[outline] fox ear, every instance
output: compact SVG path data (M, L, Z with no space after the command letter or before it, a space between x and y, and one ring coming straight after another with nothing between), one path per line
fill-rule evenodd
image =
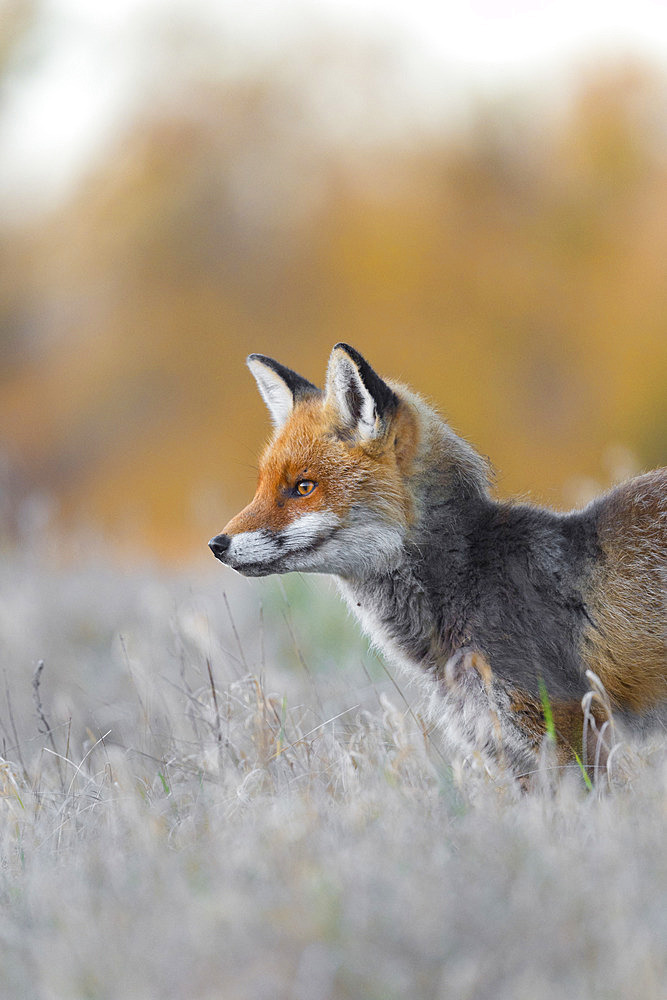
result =
M296 402L308 396L321 395L321 391L307 380L290 369L270 358L259 354L250 354L247 359L248 366L255 379L261 395L270 413L274 426L278 429L282 427L290 415Z
M390 388L375 372L358 352L346 344L340 343L333 348L327 371L327 402L332 404L343 427L361 440L368 441L381 436L389 419L398 405L398 398Z

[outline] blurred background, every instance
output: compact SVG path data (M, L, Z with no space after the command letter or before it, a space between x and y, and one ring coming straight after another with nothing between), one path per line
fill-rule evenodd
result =
M253 493L258 452L269 431L268 417L243 360L250 351L266 352L321 384L330 348L341 338L361 350L378 371L407 382L434 401L456 429L493 460L500 494L565 506L583 502L615 479L667 461L667 16L662 0L617 5L589 0L537 6L524 0L477 0L465 5L442 0L282 0L122 0L107 5L76 0L0 0L0 543L6 547L67 537L75 554L90 537L105 559L157 558L179 563L212 562L205 543Z

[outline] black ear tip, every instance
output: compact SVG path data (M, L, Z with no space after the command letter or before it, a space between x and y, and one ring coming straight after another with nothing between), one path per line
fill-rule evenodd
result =
M381 379L362 355L350 345L341 342L336 344L333 350L339 349L345 352L356 367L360 378L367 391L372 395L381 413L386 413L398 406L398 398L385 382Z
M270 357L256 353L248 355L246 362L254 377L258 379L258 372L252 368L254 363L258 364L265 369L268 369L284 383L291 392L295 401L306 396L320 395L320 391L317 387L295 372ZM265 371L262 376L266 375Z
M358 367L370 367L363 356L354 348L343 342L339 342L334 346L333 351L341 350L348 355L348 356L354 363Z
M343 342L339 342L335 344L333 350L342 350L351 356L359 356L357 351L349 345Z

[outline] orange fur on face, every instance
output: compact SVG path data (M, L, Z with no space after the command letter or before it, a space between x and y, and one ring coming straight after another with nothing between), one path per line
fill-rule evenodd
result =
M354 504L370 505L389 522L395 524L408 524L413 518L412 501L405 484L404 477L413 460L417 445L417 420L408 403L401 404L382 437L363 444L348 441L338 433L331 415L319 399L302 401L266 448L261 458L257 490L253 500L225 526L224 533L231 535L263 528L278 532L304 513L331 511L342 519ZM294 489L299 480L312 480L318 485L307 497L295 495Z

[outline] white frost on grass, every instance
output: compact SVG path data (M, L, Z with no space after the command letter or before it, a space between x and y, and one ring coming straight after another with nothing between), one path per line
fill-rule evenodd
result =
M0 996L37 999L153 1000L383 998L531 1000L661 999L667 977L667 857L664 847L665 747L632 747L612 789L589 794L575 773L529 794L473 768L453 769L390 684L374 684L349 664L364 652L340 652L337 670L317 673L314 657L335 658L335 628L298 648L314 593L308 583L303 613L264 584L243 587L223 600L221 578L167 580L88 570L55 573L16 559L0 570L0 639L8 693L0 702ZM35 692L31 688L36 656L47 661Z

